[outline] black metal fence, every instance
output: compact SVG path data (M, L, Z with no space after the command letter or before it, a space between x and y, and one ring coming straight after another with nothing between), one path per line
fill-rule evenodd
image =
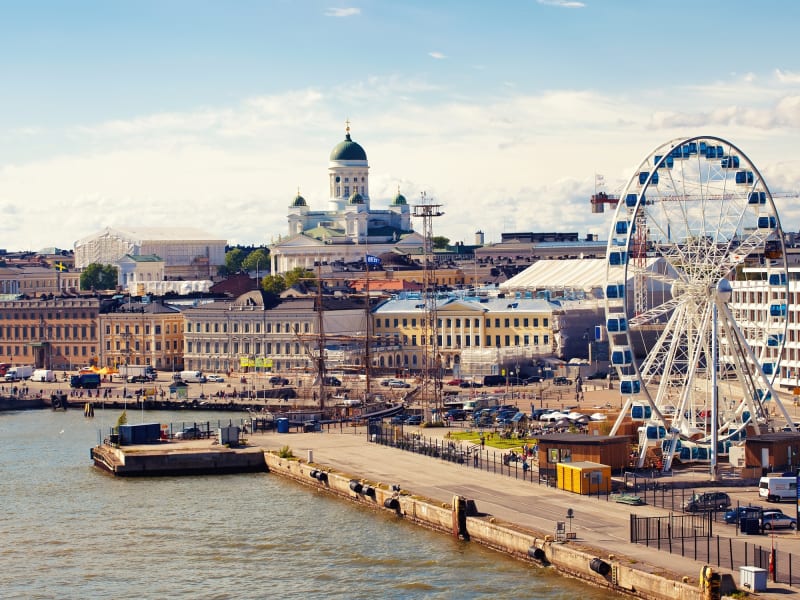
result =
M369 423L368 435L371 442L425 455L438 459L453 462L466 467L511 477L516 479L556 488L556 467L540 469L533 461L532 456L524 457L519 453L488 448L473 443L425 436L420 433L403 431L402 429L379 422ZM592 496L608 500L611 492L599 491Z
M739 567L747 565L765 569L773 581L794 586L800 586L800 561L792 554L769 546L765 547L755 541L745 541L713 534L713 522L712 513L700 515L672 515L661 517L641 517L631 514L631 543L639 543L708 564L736 571ZM773 558L770 562L770 554L774 552Z
M659 545L663 539L667 544L676 539L704 537L711 537L713 533L713 521L711 513L701 513L699 514L672 514L665 516L641 517L631 514L630 519L630 537L632 543L644 543L649 545L651 541Z

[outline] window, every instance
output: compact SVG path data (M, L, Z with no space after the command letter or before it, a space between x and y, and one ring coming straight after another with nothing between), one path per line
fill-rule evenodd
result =
M523 325L525 328L529 327L529 320L527 317L523 319Z
M495 320L495 327L498 328L500 327L500 320L501 319L497 318Z
M158 324L154 326L154 331L156 335L160 335L161 333L161 325L158 325Z
M510 326L510 320L509 318L505 318L504 321L504 327L507 328Z
M514 318L514 327L519 327L519 318Z

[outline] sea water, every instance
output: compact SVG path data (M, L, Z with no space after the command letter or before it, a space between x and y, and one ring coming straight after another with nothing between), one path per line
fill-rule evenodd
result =
M406 523L389 513L369 511L270 474L117 479L93 467L88 452L116 421L120 411L97 410L94 419L85 418L80 410L0 413L0 597L5 598L357 598L531 598L553 600L609 598L609 593L466 542ZM128 412L129 422L201 422L242 418L240 413Z

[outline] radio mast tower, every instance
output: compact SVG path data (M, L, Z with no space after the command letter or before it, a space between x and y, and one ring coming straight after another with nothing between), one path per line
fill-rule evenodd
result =
M426 193L421 192L421 203L413 206L413 216L421 218L423 225L423 284L424 316L422 320L422 335L423 357L422 362L424 418L427 422L431 421L432 409L441 417L443 406L441 388L441 357L439 351L436 282L436 267L433 255L433 218L443 215L440 204L434 204L427 198Z

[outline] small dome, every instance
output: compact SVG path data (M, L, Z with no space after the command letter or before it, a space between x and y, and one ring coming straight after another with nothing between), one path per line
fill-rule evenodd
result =
M291 206L294 207L303 207L307 206L307 203L305 199L298 193L293 202Z
M357 205L364 204L364 200L363 198L358 192L354 191L351 195L348 200L348 204L353 205Z
M330 155L330 161L340 161L344 160L353 161L367 161L367 157L363 148L357 143L352 141L351 138L350 133L348 132L344 141L341 142L335 146Z
M407 201L405 197L398 191L398 193L395 197L392 202L392 206L400 206L407 205Z

